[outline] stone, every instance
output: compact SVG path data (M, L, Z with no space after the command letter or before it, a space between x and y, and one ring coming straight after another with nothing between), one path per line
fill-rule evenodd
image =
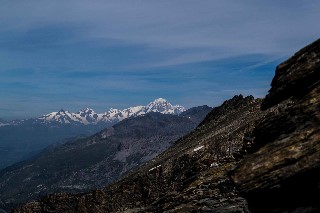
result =
M319 211L320 198L320 112L318 107L320 103L320 40L317 41L308 46L297 53L291 58L278 66L275 77L272 82L272 88L262 104L262 108L270 110L274 107L278 107L278 113L267 117L254 129L255 138L255 152L248 156L242 161L239 164L233 173L232 177L238 189L246 197L253 212L314 212Z

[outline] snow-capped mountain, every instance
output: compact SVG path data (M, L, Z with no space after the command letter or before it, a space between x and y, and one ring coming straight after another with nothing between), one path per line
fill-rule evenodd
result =
M54 122L67 124L68 123L75 123L90 124L94 124L101 120L102 119L101 114L99 114L95 113L92 109L87 108L85 109L78 111L80 112L75 113L63 110L63 109L57 112L52 112L48 114L42 116L36 119L42 123L50 123Z
M97 124L102 122L111 123L115 123L127 118L132 117L140 116L150 112L158 112L164 114L172 114L177 115L185 111L185 108L179 105L173 105L163 98L159 98L145 106L140 106L130 107L126 109L121 110L112 108L104 113L96 113L93 109L87 108L75 113L63 110L63 109L57 112L52 112L48 114L42 116L36 119L37 122L44 123L60 123L62 124L77 123L86 125L91 124Z
M154 101L150 103L146 106L146 113L153 112L159 112L165 114L179 114L184 111L185 111L185 108L179 105L174 105L176 106L171 105L168 101L162 98L159 98Z

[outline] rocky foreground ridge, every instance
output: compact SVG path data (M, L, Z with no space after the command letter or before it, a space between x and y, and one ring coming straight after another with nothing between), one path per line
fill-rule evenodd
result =
M232 178L240 192L246 197L253 212L319 212L320 206L320 39L297 53L291 58L278 66L272 83L272 87L262 104L262 109L266 110L275 108L279 103L284 105L278 113L267 117L255 128L255 147L251 150L252 154L248 156L240 163L233 173Z
M297 53L291 58L277 67L276 74L272 82L272 88L264 100L256 100L251 97L236 96L211 112L196 130L180 139L170 148L151 161L115 183L104 188L89 193L73 195L64 193L50 195L29 203L11 212L229 212L319 212L320 178L320 74L320 39Z

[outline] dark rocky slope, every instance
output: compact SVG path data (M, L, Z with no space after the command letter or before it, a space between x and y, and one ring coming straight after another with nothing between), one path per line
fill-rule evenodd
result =
M118 178L123 174L142 163L151 159L169 147L179 138L194 129L211 109L208 105L189 109L180 116L174 115L167 115L159 113L150 113L143 116L129 118L91 137L79 139L49 148L36 156L28 160L19 163L0 171L0 201L1 199L0 207L7 209L18 204L50 193L63 192L83 192L105 186Z
M248 200L250 206L254 212L320 212L320 39L295 54L294 56L277 67L276 74L272 82L272 88L262 104L262 109L269 109L280 103L284 105L279 114L267 117L256 127L255 132L256 137L254 150L258 150L249 156L239 164L233 175L233 179L241 192Z
M189 118L192 121L198 124L202 122L203 120L212 109L212 108L206 105L202 105L204 106L193 107L185 111L178 115L181 117Z
M151 161L132 172L122 179L102 189L83 194L74 195L65 193L46 196L41 199L26 204L12 212L227 212L231 213L252 212L319 212L319 170L320 160L319 135L320 87L319 82L320 40L303 49L286 62L278 66L274 80L269 94L263 102L261 111L261 100L255 100L251 97L236 96L211 112L196 130L180 139L170 148Z

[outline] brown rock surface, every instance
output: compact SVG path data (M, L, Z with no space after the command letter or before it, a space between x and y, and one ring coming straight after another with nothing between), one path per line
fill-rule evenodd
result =
M257 151L249 156L239 164L233 175L233 179L238 188L247 199L253 212L314 212L319 211L320 199L320 74L320 39L297 53L291 58L278 66L275 77L272 82L272 88L262 104L262 108L272 110L272 106L280 103L283 105L279 113L265 118L256 128L254 132L256 137L255 144Z

